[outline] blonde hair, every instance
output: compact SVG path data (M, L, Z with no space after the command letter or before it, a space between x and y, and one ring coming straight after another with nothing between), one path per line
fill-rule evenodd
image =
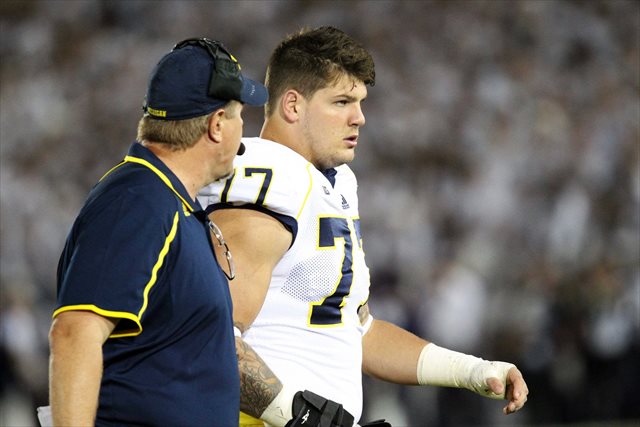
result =
M193 146L204 133L208 132L209 122L215 111L209 114L188 119L180 120L161 120L153 118L149 115L145 115L139 120L137 131L137 141L141 142L144 141L167 144L173 151L184 150ZM226 117L233 118L238 110L231 104L238 101L231 101L220 108L224 109Z

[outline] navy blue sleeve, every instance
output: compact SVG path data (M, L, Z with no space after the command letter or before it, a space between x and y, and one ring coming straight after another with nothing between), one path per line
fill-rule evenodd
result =
M113 336L137 334L141 331L140 318L146 307L148 294L153 286L176 231L179 215L183 215L175 198L171 196L171 206L153 201L159 199L130 189L125 189L113 197L103 195L85 205L74 225L66 244L60 264L58 301L54 316L63 311L76 310L90 310L104 316L121 319ZM161 192L166 190L157 188Z

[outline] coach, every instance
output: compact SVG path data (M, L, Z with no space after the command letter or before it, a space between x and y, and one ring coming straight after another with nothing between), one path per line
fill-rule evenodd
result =
M232 308L226 276L234 277L228 248L215 263L216 246L225 249L221 234L216 232L212 243L207 217L194 196L203 186L232 174L234 156L241 150L243 104L261 106L268 100L265 86L243 77L236 59L219 43L206 39L191 39L180 43L160 60L150 76L143 116L139 123L137 139L122 162L107 172L91 191L68 236L58 267L58 296L50 333L50 403L55 426L114 425L182 426L238 426L239 380L232 324Z

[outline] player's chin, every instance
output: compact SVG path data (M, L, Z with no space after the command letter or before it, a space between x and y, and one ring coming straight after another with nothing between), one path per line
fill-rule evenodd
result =
M349 163L354 160L355 156L355 147L351 148L350 148L343 150L340 154L341 160L340 164Z
M318 166L321 170L324 169L331 169L350 162L354 160L355 154L353 149L349 150L341 150L334 152L327 156L323 158L321 162L319 162Z

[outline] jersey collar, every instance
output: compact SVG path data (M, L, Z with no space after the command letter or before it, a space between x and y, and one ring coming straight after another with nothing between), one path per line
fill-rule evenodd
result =
M329 168L331 169L326 169L322 171L321 172L331 184L331 186L335 188L335 184L337 171L335 168Z
M192 212L203 211L198 201L193 201L180 180L175 175L159 158L148 149L141 144L136 142L131 145L127 155L124 159L123 163L138 163L148 168L156 174L177 196L183 203L186 209Z

